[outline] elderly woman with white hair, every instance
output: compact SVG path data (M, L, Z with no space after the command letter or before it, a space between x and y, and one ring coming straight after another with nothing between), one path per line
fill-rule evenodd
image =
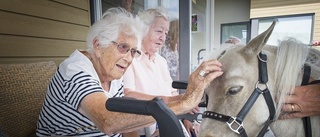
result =
M143 24L140 19L135 17L130 13L121 8L110 8L104 15L102 19L98 21L90 28L87 40L88 50L76 50L65 60L60 64L50 82L48 88L43 106L41 110L37 127L37 136L116 136L114 137L122 136L121 133L132 131L156 122L151 116L146 116L108 111L105 107L106 102L110 98L123 96L123 75L131 63L133 58L137 57L141 54L139 50L141 39L145 33ZM172 97L163 97L163 99L175 114L182 114L189 111L199 103L202 97L203 91L210 81L222 74L220 62L212 60L204 63L190 76L189 85L186 94L182 96L179 102L171 102ZM140 96L146 99L153 99L155 96L145 95ZM205 73L205 75L199 75L199 71Z

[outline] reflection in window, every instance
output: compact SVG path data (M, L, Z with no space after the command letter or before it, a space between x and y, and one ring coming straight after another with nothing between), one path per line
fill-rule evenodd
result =
M143 10L144 8L144 0L101 0L102 9L102 13L108 9L112 7L122 7L127 10L133 13L137 13L139 10Z
M102 13L108 9L112 7L122 7L133 13L137 13L138 11L147 9L154 8L160 6L164 7L168 12L171 19L178 19L179 17L179 1L177 0L171 1L173 0L101 0L102 6Z
M267 43L273 45L278 45L278 41L284 39L288 37L293 37L299 40L305 44L309 44L312 40L312 29L313 15L302 15L298 16L293 16L287 17L289 16L284 17L270 18L266 18L258 19L259 23L258 28L259 26L258 33L259 34L269 28L271 24L276 19L277 23Z
M221 39L220 43L222 44L226 41L231 37L235 37L240 39L241 41L241 43L246 44L249 40L250 36L249 35L250 31L249 30L249 22L240 22L242 23L237 23L221 24Z

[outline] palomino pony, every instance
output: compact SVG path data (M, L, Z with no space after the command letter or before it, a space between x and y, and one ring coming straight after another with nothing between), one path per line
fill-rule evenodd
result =
M306 64L306 59L314 56L307 53L320 53L309 48L305 45L293 39L284 40L277 46L265 45L273 30L275 21L270 28L250 41L247 45L239 45L223 49L218 52L213 54L212 58L218 59L223 65L224 74L211 82L206 91L207 101L207 106L206 110L203 114L202 124L199 133L200 137L244 136L255 137L253 136L302 137L305 135L302 119L277 120L281 112L281 107L285 102L284 97L292 93L294 86L301 84L304 64ZM320 137L320 121L319 117L311 117L312 133L313 137ZM311 66L311 77L315 78L319 78L319 69L316 69ZM312 65L312 61L310 61L309 64Z

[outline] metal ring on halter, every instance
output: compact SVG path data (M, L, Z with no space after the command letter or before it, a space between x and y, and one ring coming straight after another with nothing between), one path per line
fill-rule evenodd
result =
M259 60L263 62L267 62L267 60L260 59L262 58L258 55L260 54L257 55ZM262 51L261 52L264 54Z
M295 108L294 104L291 104L291 112L294 112L294 108Z
M205 75L205 71L201 70L200 69L199 75L202 77L206 76Z
M260 83L260 81L257 81L255 85L255 88L258 88L262 91L265 89L270 89L268 87L268 83ZM260 88L261 86L259 88L259 85L265 85L264 89L263 89Z

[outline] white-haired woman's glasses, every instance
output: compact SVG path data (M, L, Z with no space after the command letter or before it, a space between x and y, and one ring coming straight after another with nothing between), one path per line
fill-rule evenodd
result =
M124 43L118 43L114 41L111 42L116 45L117 45L117 47L118 51L122 54L126 54L129 50L130 52L132 57L135 58L139 57L141 55L141 51L138 50L134 48L130 48L130 47L128 44Z

